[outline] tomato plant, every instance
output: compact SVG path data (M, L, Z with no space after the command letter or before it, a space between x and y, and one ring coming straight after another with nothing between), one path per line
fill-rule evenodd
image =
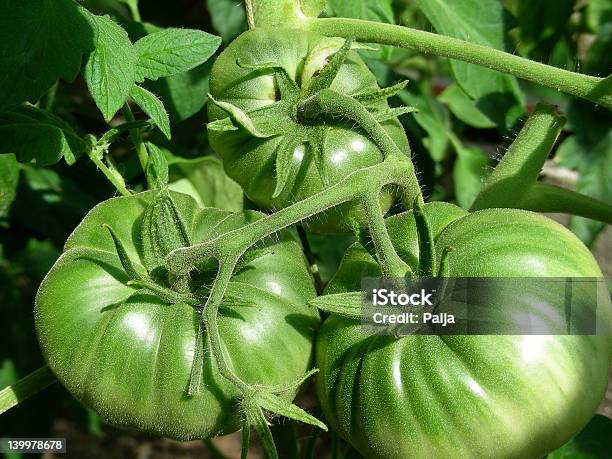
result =
M331 124L329 119L320 118L308 123L300 122L297 113L299 103L312 95L322 83L319 76L328 59L339 51L345 41L306 32L296 39L294 29L255 29L239 36L217 59L211 73L211 95L216 102L209 105L209 118L214 121L208 126L210 144L222 158L228 175L240 183L250 199L264 208L278 209L313 195L358 169L382 162L383 154L364 132L354 129L351 120L339 119ZM355 51L348 51L329 87L342 94L364 98L367 110L379 114L383 128L402 152L409 151L404 131L383 98L366 97L380 90L375 77ZM350 204L335 208L309 224L316 230L340 231L350 229L351 220L363 221L358 205ZM380 204L385 211L391 206L391 193L387 191ZM227 124L228 112L237 126Z
M3 438L68 437L67 452L97 457L96 442L121 446L128 434L156 449L154 438L201 441L214 457L223 457L217 437L238 432L226 442L242 453L289 458L520 457L560 457L566 453L606 458L606 431L612 405L604 401L612 357L612 306L604 278L611 272L604 255L612 214L612 130L609 47L612 9L601 0L551 2L450 0L404 2L387 0L211 0L174 5L134 0L8 0L0 4L0 307L4 327L0 336L0 428ZM526 327L507 333L494 329L403 328L394 326L372 332L370 282L409 286L437 282L441 289L430 314L445 306L458 315L462 306L441 294L466 280L496 281L525 279L533 289L516 289L509 304L507 287L488 288L475 320L469 313L460 319L522 324L533 316L548 334ZM551 278L570 286L559 295L546 287ZM71 424L87 442L57 429ZM7 442L0 449L15 458L22 454ZM422 314L430 312L421 289Z

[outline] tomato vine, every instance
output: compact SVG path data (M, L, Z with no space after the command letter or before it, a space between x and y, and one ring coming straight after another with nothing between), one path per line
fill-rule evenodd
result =
M331 427L369 458L393 454L366 423L345 416L353 410L378 410L373 381L365 377L363 401L334 395L352 389L355 365L373 365L374 341L357 338L355 323L360 318L360 298L348 263L385 278L516 275L510 245L494 240L495 229L514 224L542 270L530 267L532 275L602 276L596 261L572 234L533 212L561 212L612 224L612 205L581 193L537 181L566 121L554 106L538 104L497 166L486 179L468 210L425 203L412 152L399 117L417 111L416 106L390 106L388 100L405 91L407 81L382 87L356 51L386 45L478 65L584 99L612 111L611 80L557 68L464 40L392 24L353 18L322 17L325 0L245 0L245 14L249 29L225 48L213 65L208 99L208 140L223 160L228 175L268 214L224 212L211 206L200 209L196 202L170 189L169 155L147 140L146 131L156 128L169 140L171 127L162 100L139 84L183 74L205 63L221 44L221 39L199 31L168 29L147 34L132 47L128 34L110 18L97 16L67 1L94 28L97 46L90 50L83 75L97 106L107 122L120 110L124 119L98 136L79 136L67 124L31 105L12 109L0 118L10 128L26 119L29 124L41 124L58 139L60 154L70 164L82 153L98 168L120 195L93 209L66 242L65 251L48 274L37 295L36 318L40 342L49 364L0 392L0 414L53 382L53 372L79 398L117 422L178 438L208 437L242 428L242 457L246 459L251 427L254 428L268 457L278 458L268 415L280 415L327 430L328 425L290 401L305 381L320 370L307 368L314 339L314 325L305 332L293 329L289 316L299 313L317 322L319 309L329 315L317 340L317 364L322 372L317 376L317 390ZM179 358L189 358L187 387L180 393L191 401L205 393L213 400L218 419L181 431L158 406L135 414L133 419L122 414L128 389L117 390L117 401L100 398L83 366L68 374L69 351L57 352L53 347L69 334L55 316L53 305L72 301L85 311L89 305L71 290L68 291L63 278L78 280L75 265L91 285L112 285L114 302L102 310L133 301L131 314L145 314L138 300L148 308L173 308L184 319L185 334L193 333L193 349ZM272 265L256 265L265 256L276 257L274 268L295 256L296 244L285 232L295 224L311 225L321 232L352 231L358 240L348 251L340 270L317 299L303 259L291 266L306 286L288 286L300 291L289 300L253 273L254 279L236 280L244 268L269 274ZM245 348L227 337L234 308L249 302L245 296L235 299L234 288L252 289L264 297L292 342L286 347L300 356L296 363L269 362L275 384L261 384L261 375L242 371L234 363ZM149 191L132 192L109 150L122 135L128 135ZM597 336L592 343L596 353L591 374L597 392L588 397L590 413L612 353ZM544 455L580 427L577 421L543 446L505 444L509 451L524 453L530 447ZM388 347L414 365L415 354L404 354L408 342L416 347L429 345L426 338L389 336ZM479 243L486 242L500 254L501 268L482 263L477 268L469 264L479 257ZM124 52L122 71L127 81L115 81L104 60ZM21 162L47 160L22 145L8 144ZM329 170L330 150L342 152L342 170L334 176ZM89 331L88 343L94 351L105 340L104 332ZM561 354L569 360L583 351L577 338ZM126 2L132 19L142 25L137 2ZM396 197L405 212L384 218ZM218 373L223 382L215 395L207 384ZM132 107L138 104L150 120L138 121ZM391 374L395 355L384 354L382 360ZM571 247L556 266L550 254ZM447 135L459 153L463 149L455 133ZM394 401L385 401L395 415L404 409ZM515 358L516 341L509 341L508 360ZM553 236L543 250L532 241ZM340 222L315 226L316 217ZM330 363L347 358L342 369ZM338 356L352 345L355 354ZM432 446L430 456L446 446ZM401 450L413 454L413 444ZM423 434L406 428L415 438Z

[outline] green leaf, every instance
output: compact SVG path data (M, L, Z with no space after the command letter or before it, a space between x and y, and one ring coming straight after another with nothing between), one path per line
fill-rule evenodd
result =
M612 450L612 419L606 417L601 415L595 415L583 430L565 445L548 455L547 459L602 459L609 458Z
M157 194L155 198L148 206L145 211L142 223L141 233L142 247L146 268L151 272L157 268L164 265L164 260L167 254L173 250L191 245L184 221L176 209L174 202L170 194L166 190L162 190Z
M236 123L240 127L246 130L251 136L258 138L266 138L271 137L275 133L261 132L255 124L252 118L240 108L230 103L216 100L209 93L209 97L212 102L227 112L232 121ZM215 122L208 124L209 129L213 126L215 126Z
M492 120L476 106L476 101L472 99L463 91L459 85L455 84L451 84L438 98L439 101L447 105L450 111L460 120L470 126L482 129L492 128L496 126L496 122Z
M0 4L0 78L0 109L26 101L34 103L60 78L70 82L77 76L80 69L83 55L89 53L94 47L94 32L86 17L86 11L71 0L3 0Z
M137 55L124 29L114 22L107 16L100 16L90 15L90 22L95 27L97 32L95 49L89 56L85 65L84 74L90 93L108 123L126 101L134 85L136 74Z
M518 23L518 37L517 44L521 54L530 56L533 60L548 61L558 41L562 38L574 9L575 0L557 0L553 2L526 0L518 0L515 16Z
M146 168L146 174L148 182L152 188L161 189L168 185L169 177L168 163L162 151L154 144L147 142L146 147L149 154L148 162Z
M145 36L136 42L134 46L138 54L137 75L137 80L141 82L145 79L156 80L161 77L166 77L182 73L192 69L205 62L211 57L221 44L221 38L199 30L187 29L168 28Z
M8 215L9 209L16 195L16 192L19 179L19 167L14 154L0 154L0 221Z
M414 107L418 112L413 115L415 120L425 130L427 137L422 141L428 150L432 159L436 162L442 161L446 155L449 142L448 134L451 129L450 117L445 107L433 98L417 94L404 90L399 93L398 95L402 102L408 106Z
M573 101L568 110L568 121L574 133L563 142L557 152L556 159L561 165L578 171L579 177L576 187L576 191L601 200L605 202L612 202L612 129L612 113L602 108L594 108L589 102ZM571 217L569 228L588 246L592 245L605 225L598 222L578 217Z
M24 163L35 159L38 166L46 166L55 164L63 157L68 165L72 165L80 155L87 149L87 143L79 137L67 123L50 113L28 104L0 114L0 153L15 153L18 161Z
M316 418L310 415L300 408L288 401L273 394L262 392L256 394L255 398L257 405L266 410L289 418L318 427L324 431L328 430L326 425Z
M142 86L157 95L162 100L171 120L175 122L180 122L192 116L201 110L208 101L209 85L209 75L214 60L210 60L186 72L155 80L145 80ZM125 27L134 42L149 34L158 32L164 29L148 23L126 22Z
M612 47L612 4L607 0L591 0L587 7L586 14L587 20L595 36L595 40L589 48L584 64L584 70L588 73L592 75L604 76L609 75L612 70L612 53L609 52Z
M222 38L224 43L229 43L247 28L245 9L243 4L236 0L207 0L207 6L211 19L212 25Z
M330 313L357 320L361 319L363 316L362 306L363 292L346 292L344 293L331 294L319 296L310 301L309 305Z
M457 157L453 169L453 175L455 195L458 204L465 209L469 209L477 195L481 189L485 178L489 170L488 165L488 159L485 153L477 147L467 148L460 145L456 146Z
M170 189L187 194L193 197L201 207L214 207L232 211L239 211L243 209L243 192L240 186L226 175L221 161L213 157L204 157L195 159L173 158L170 162Z
M204 107L208 100L209 86L209 76L212 63L210 60L205 63L187 72L165 78L161 78L156 81L146 81L145 86L160 96L171 118L175 122L180 122L192 116L198 112Z
M439 33L464 40L468 42L502 50L505 50L505 28L510 16L503 8L502 3L496 0L418 0L417 4ZM476 100L476 106L488 117L494 120L502 130L509 130L523 113L523 99L517 80L512 76L471 64L451 59L450 64L455 80L470 97Z
M354 18L358 19L371 20L378 22L394 23L394 16L391 0L363 0L359 1L351 0L328 0L328 3L331 8L334 15L340 17Z
M135 84L130 95L134 101L153 121L166 137L167 139L171 138L170 122L165 108L161 100L156 95L145 89Z
M391 0L362 0L358 1L352 0L328 0L327 4L334 16L367 20L391 24L395 24L393 9ZM389 59L392 52L393 48L388 46L379 46L380 51L376 52L378 57L384 59Z

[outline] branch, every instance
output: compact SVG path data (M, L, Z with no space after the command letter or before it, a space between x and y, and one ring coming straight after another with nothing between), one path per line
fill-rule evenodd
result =
M499 71L591 101L612 111L612 76L605 79L573 72L536 62L495 49L471 43L455 38L400 26L354 19L328 18L312 20L310 28L326 36L353 37L362 42L383 44L412 49L420 52L463 61Z

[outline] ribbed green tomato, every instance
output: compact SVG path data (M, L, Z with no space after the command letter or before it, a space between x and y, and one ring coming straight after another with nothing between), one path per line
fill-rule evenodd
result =
M211 72L210 91L216 101L233 104L251 117L259 130L270 133L265 137L257 137L245 129L232 128L218 122L209 124L208 134L211 146L221 156L227 174L240 184L249 198L258 205L267 209L279 209L310 196L326 188L324 176L328 185L336 183L355 170L382 162L382 154L365 133L351 122L321 118L318 122L306 125L298 122L295 113L298 102L303 99L313 78L344 42L339 39L325 38L305 30L256 28L239 36L217 59ZM375 77L355 51L350 51L330 89L353 96L379 90ZM350 219L362 222L363 216L354 205L344 205L318 216L308 223L314 231L341 232L350 228ZM291 178L279 196L273 197L278 177L276 156L285 148L294 149L288 157ZM406 136L396 117L381 123L403 153L409 151ZM210 122L228 118L228 112L211 102L208 111ZM368 110L379 113L389 109L385 100L363 102ZM290 78L292 87L282 91L278 68ZM388 209L393 198L389 192L380 197L383 208Z
M200 394L186 396L194 354L199 317L193 307L185 303L168 304L155 295L137 293L137 287L126 285L128 280L109 234L102 224L112 225L138 270L144 271L145 261L140 237L144 211L154 198L153 191L128 197L113 198L98 205L88 214L67 241L64 252L42 283L36 299L36 326L41 347L48 364L59 380L77 398L111 423L181 440L210 437L237 430L239 421L235 388L219 374L211 361L210 351L206 349ZM247 261L235 271L219 313L219 329L227 358L240 378L251 384L286 384L297 380L310 368L314 333L319 323L318 313L305 304L315 293L300 247L290 236L284 235L277 242L251 249L246 255ZM201 242L261 217L257 212L231 214L214 208L199 209L191 197L172 192L175 206L193 243ZM203 273L193 281L192 289L204 294L212 279Z
M360 323L331 315L324 323L317 337L316 360L320 373L317 379L318 393L328 422L366 458L539 458L563 444L583 427L593 414L606 389L611 353L609 336L612 307L605 294L598 306L598 326L602 336L553 335L543 336L453 336L415 335L398 338L387 336L364 336ZM574 235L562 226L540 215L523 211L494 209L476 212L456 220L441 231L436 240L438 261L444 247L454 247L448 258L448 275L459 277L532 277L551 276L601 277L602 273L592 255ZM336 277L342 284L329 286L333 293L359 289L359 266L369 262L364 249L355 248L347 256ZM409 227L410 214L396 217L390 232L396 244L406 247L414 246L416 235L402 231L402 219ZM425 212L435 220L431 205ZM558 305L561 314L565 305Z

